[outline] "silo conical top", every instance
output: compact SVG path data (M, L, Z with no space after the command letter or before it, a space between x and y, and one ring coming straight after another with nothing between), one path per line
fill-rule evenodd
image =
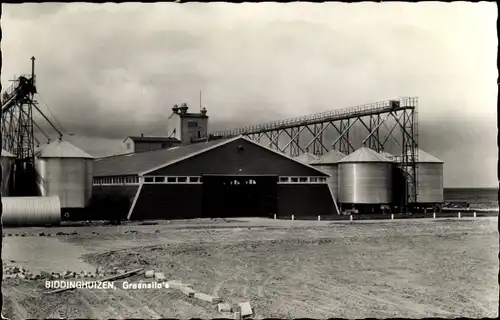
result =
M362 147L349 155L340 160L338 163L354 163L373 162L384 163L389 162L393 162L375 151L371 149L366 147Z
M313 163L315 164L337 164L340 160L344 158L345 156L344 154L336 150L332 150L322 155L318 160Z
M310 153L307 152L295 158L297 160L303 163L309 164L314 162L318 160L318 157Z
M93 159L94 157L88 154L75 146L64 140L57 140L41 146L36 150L36 156L39 158L72 158Z

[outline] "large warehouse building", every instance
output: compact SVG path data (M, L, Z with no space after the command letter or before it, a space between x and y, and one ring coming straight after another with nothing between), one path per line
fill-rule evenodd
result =
M93 196L92 210L106 220L111 214L122 219L127 218L133 220L208 217L225 217L250 216L271 217L275 214L280 217L295 215L296 217L320 214L337 214L333 197L327 183L328 174L257 143L243 136L233 138L214 140L189 144L162 150L122 155L98 159L94 163Z

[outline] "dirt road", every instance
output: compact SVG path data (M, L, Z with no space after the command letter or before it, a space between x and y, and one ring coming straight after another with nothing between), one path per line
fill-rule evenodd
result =
M304 317L315 318L339 317L348 318L375 317L496 317L498 304L498 244L497 219L482 218L478 219L429 220L344 223L253 220L215 224L209 228L203 224L163 224L146 226L134 225L115 227L73 227L65 229L78 234L55 236L61 240L82 248L87 253L83 257L86 263L106 269L117 267L124 269L143 267L164 272L168 280L181 280L192 285L195 290L218 296L230 303L250 301L257 317L290 318ZM16 318L161 318L209 318L220 317L215 306L189 298L172 289L125 290L121 288L122 281L115 282L117 290L102 290L80 289L48 296L42 295L44 282L15 279L7 279L3 281L4 315ZM27 232L25 239L37 240L39 229L17 229L14 233ZM144 276L135 276L125 281L139 281Z

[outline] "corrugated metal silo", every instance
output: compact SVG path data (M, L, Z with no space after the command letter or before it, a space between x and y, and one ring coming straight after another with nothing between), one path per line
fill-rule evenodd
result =
M33 226L56 225L60 224L61 220L61 205L58 197L7 197L2 199L3 210L1 219L4 226L9 227L24 227Z
M38 175L38 183L39 191L41 196L58 196L60 200L62 208L84 208L88 206L91 198L93 173L93 157L64 140L59 140L47 144L39 148L36 153L36 168Z
M11 195L13 178L13 172L15 160L16 157L12 154L4 150L1 150L1 161L0 159L2 173L1 186L1 190L2 196L7 197Z
M327 180L328 185L333 196L338 199L339 190L338 179L338 162L346 156L340 152L336 150L331 150L325 154L316 161L312 162L311 165L326 173L330 175L330 176Z
M419 148L417 155L417 190L417 204L440 204L444 202L443 187L443 170L444 162L439 159L420 149Z
M383 204L392 204L393 196L392 184L393 162L371 149L364 147L347 156L338 162L339 178L339 202L342 204L364 204L368 205Z
M295 157L295 160L297 160L301 162L306 164L310 164L317 161L319 158L316 156L310 153L307 152L297 157Z

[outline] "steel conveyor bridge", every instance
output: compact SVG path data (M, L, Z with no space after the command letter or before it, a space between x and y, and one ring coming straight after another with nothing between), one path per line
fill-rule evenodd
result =
M335 110L238 128L212 132L210 136L227 138L242 135L273 149L289 155L295 157L306 152L319 156L333 149L337 150L347 155L351 153L361 146L365 146L379 152L392 150L395 155L394 159L404 171L408 182L407 203L415 203L417 198L417 185L416 166L418 154L418 114L417 110L418 102L418 97L405 97L395 99L366 104L349 108ZM354 130L361 134L363 138L357 145L354 141L353 136Z

